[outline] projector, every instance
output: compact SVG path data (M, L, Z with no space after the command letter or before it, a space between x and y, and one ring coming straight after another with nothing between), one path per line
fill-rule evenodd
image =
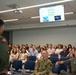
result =
M16 13L23 13L22 10L21 10L17 8L15 8L17 9L13 11Z

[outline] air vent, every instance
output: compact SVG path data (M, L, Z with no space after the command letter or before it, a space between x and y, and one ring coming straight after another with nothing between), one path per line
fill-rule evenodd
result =
M18 8L20 7L16 4L10 4L12 5L8 5L6 6L12 9L15 9L17 6Z

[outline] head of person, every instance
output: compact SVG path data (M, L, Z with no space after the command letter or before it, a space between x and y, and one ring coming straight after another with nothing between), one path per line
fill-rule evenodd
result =
M51 50L53 46L51 43L50 46Z
M48 57L48 53L46 49L45 49L41 52L43 59L47 59Z
M63 47L63 45L62 44L58 44L58 49L62 49Z
M53 49L54 47L55 51L57 49L57 45L54 45Z
M20 48L19 44L16 44L16 48L20 49Z
M72 48L69 48L69 52L73 51L72 50Z
M33 44L32 45L31 43L30 48L32 48Z
M25 48L25 45L23 43L21 48Z
M34 46L33 44L32 49L35 50L36 48L35 44Z
M44 49L47 49L46 46L43 46Z
M8 44L8 50L11 50L12 48L12 44Z
M72 45L70 44L68 44L68 48L72 48Z
M17 53L17 49L15 47L12 51L13 54L16 54Z
M75 51L75 48L73 47L71 52L72 52L73 55Z
M75 51L75 47L73 47L72 49L73 53Z
M46 45L47 49L49 46L48 42Z
M26 52L25 48L22 48L21 51L21 53L26 53Z
M8 47L12 47L12 44L8 44Z
M63 47L63 51L67 51L67 46L64 45Z
M28 44L24 45L27 47L28 47Z
M35 47L40 48L40 45L39 44Z
M45 49L41 47L40 50L39 54L40 53L43 53L41 52Z
M76 48L74 47L73 47L71 52L74 58L75 56L76 58L76 53L75 52Z
M3 33L4 29L4 22L1 18L0 20L0 35Z

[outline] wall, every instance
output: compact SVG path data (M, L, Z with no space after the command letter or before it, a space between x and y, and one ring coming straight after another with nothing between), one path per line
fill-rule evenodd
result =
M55 45L56 44L61 43L66 45L70 43L74 46L76 45L76 26L65 26L63 27L54 27L50 28L52 27L46 28L39 28L33 29L19 30L13 31L13 43L16 44L24 44L28 43L29 45L32 44L38 44L45 45L47 43L51 44L49 43L51 43Z

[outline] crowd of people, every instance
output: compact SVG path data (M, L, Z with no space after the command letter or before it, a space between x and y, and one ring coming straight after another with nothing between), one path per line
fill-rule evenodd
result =
M60 44L54 46L51 44L46 44L46 45L42 47L40 45L36 45L38 46L31 44L29 47L28 44L24 45L25 44L21 45L21 47L17 44L8 44L8 52L10 56L10 61L17 60L23 60L21 61L26 62L28 56L36 56L37 60L38 59L42 58L42 55L41 54L44 49L47 50L48 54L48 58L49 56L50 58L51 54L58 54L58 57L59 59L63 57L69 58L74 57L76 57L76 49L74 46L73 48L71 44L68 44L68 46Z
M2 19L0 19L0 75L7 75L8 73L9 65L9 61L10 63L13 62L15 60L21 60L24 64L27 60L27 57L32 56L36 56L36 58L37 58L35 67L34 71L32 75L49 75L50 71L50 70L52 67L52 62L47 58L51 57L52 54L56 54L58 55L58 59L60 59L64 57L66 58L70 58L68 60L62 61L64 60L60 61L57 61L55 64L55 66L58 66L59 64L63 64L63 63L68 65L69 64L71 68L71 72L70 74L67 72L63 70L61 71L61 75L76 75L76 49L74 46L73 48L71 44L68 44L68 46L60 44L52 46L54 45L50 44L46 44L46 45L41 47L40 45L36 45L38 46L31 44L29 47L28 44L24 45L24 44L20 46L17 44L8 44L7 46L7 42L6 38L4 38L1 34L3 33L4 27L4 23Z
M52 46L54 45L52 44L46 44L46 45L41 47L40 45L36 45L38 46L31 44L29 47L27 43L26 45L22 44L20 47L19 44L8 44L8 52L10 57L9 61L10 59L10 62L13 62L15 60L21 60L24 64L26 62L28 57L31 56L36 56L36 63L34 73L30 75L48 75L49 74L52 67L52 62L47 58L50 58L52 54L56 54L57 55L59 60L62 58L67 58L68 60L66 61L60 61L56 62L56 65L65 63L66 65L68 61L69 62L72 64L73 64L74 63L70 61L73 61L73 57L75 61L76 57L76 49L74 46L73 48L71 44L68 44L68 46L60 44ZM62 71L61 74L64 75L69 75L66 71ZM76 69L74 68L73 68L74 70ZM72 65L70 66L73 67ZM70 60L68 59L72 59ZM75 64L74 65L75 67Z

